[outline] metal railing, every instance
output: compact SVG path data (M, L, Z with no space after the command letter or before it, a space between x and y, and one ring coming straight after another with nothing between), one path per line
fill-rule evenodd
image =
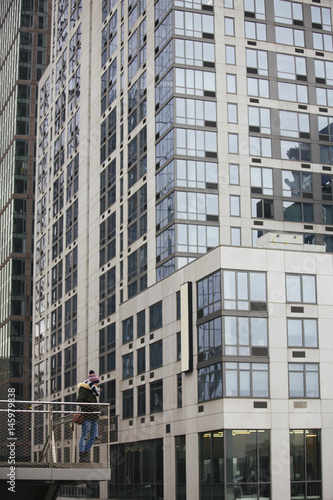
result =
M84 411L84 406L92 404L86 403L31 401L20 401L0 400L0 467L35 467L104 468L110 468L110 405L106 403L94 404L98 412L88 412L90 416L98 416L98 437L90 451L90 455L85 462L80 462L79 445L82 426L72 423L73 417L76 413L88 414Z

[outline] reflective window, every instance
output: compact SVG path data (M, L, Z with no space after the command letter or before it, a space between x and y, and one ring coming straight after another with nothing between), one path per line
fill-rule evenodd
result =
M319 365L316 363L288 363L289 373L289 398L319 398Z
M240 271L231 271L223 270L223 308L230 310L248 310L255 309L259 307L263 310L266 310L266 277L265 273Z
M132 316L122 321L122 334L123 344L131 341L132 339L133 341L133 318Z
M201 38L208 34L214 34L214 16L206 15L198 13L175 11L175 34L184 36L189 37L197 37Z
M316 93L317 105L326 106L333 106L333 89L316 87Z
M232 184L239 185L239 165L237 164L229 164L229 183Z
M129 389L122 392L122 399L123 419L130 418L134 417L133 416L133 389Z
M267 195L273 195L273 173L272 169L268 168L256 167L251 166L250 169L251 188L256 188L250 191Z
M159 341L149 345L150 353L150 370L153 370L163 365L163 347L162 340Z
M248 108L249 127L251 132L258 132L264 134L271 134L271 128L270 109L250 106Z
M333 52L333 39L332 35L331 35L320 33L313 32L313 48L317 50L321 50L326 51Z
M176 251L190 253L205 253L219 244L219 227L213 226L208 226L189 224L176 224L177 243L176 247Z
M250 154L251 156L255 156L272 157L272 152L271 139L269 138L258 137L250 136L249 139L249 144Z
M331 17L331 10L332 9L323 7L311 6L311 13L312 27L315 28L330 31L332 30Z
M323 223L326 224L333 224L333 206L331 205L322 205L323 217Z
M314 61L315 65L315 72L316 82L318 83L322 83L328 85L333 85L333 62L329 61L316 60Z
M283 196L294 197L309 197L306 193L312 193L312 173L304 173L295 171L283 170L282 172L283 192Z
M306 81L307 79L306 58L291 55L283 54L276 54L277 60L277 74L279 78L289 79L294 80L302 80Z
M248 95L258 97L269 98L269 82L268 80L253 78L249 78L248 76L247 81L247 87Z
M240 196L232 195L230 195L230 216L240 216Z
M236 79L236 75L232 74L227 74L226 77L226 83L227 93L237 93Z
M296 141L293 142L289 141L285 141L281 140L281 158L286 159L298 161L311 161L311 147L310 143L300 143Z
M227 45L225 45L225 56L226 64L232 64L232 65L236 64L236 55L235 46Z
M162 327L162 301L160 301L155 304L149 307L149 331L151 332L157 329Z
M234 154L238 154L238 134L232 133L228 133L228 152Z
M284 0L274 0L275 21L280 23L289 24L294 24L303 25L303 7L301 3L297 2L292 2Z
M269 398L269 371L267 363L247 363L225 362L225 397L236 397Z
M246 49L246 59L247 71L251 73L257 74L259 75L268 76L268 60L267 53L268 52L254 49Z
M216 103L211 101L206 101L189 99L175 98L175 107L176 123L181 124L193 125L200 126L216 126ZM157 116L156 121L157 123Z
M287 302L298 303L316 303L316 285L315 276L311 275L306 275L286 274L286 294Z
M156 246L157 262L158 262L168 257L175 252L175 226L173 225L165 230L156 237Z
M280 123L280 131L281 135L292 137L297 137L310 138L310 128L309 115L304 113L300 113L287 111L279 111Z
M319 138L320 140L333 141L333 117L325 116L318 116L318 124Z
M179 39L175 39L175 63L182 65L189 65L200 66L215 67L215 52L214 54L215 46L213 43L209 43L197 41ZM161 62L163 67L163 60L162 62ZM168 61L169 64L169 58Z
M198 369L198 403L202 402L222 398L222 363L217 363L207 367Z
M287 320L288 347L295 347L314 348L318 347L317 319L289 318Z
M265 4L264 0L244 0L244 8L246 15L250 14L257 19L265 20Z
M122 371L123 369L122 375L123 373L123 379L133 377L133 353L130 353L122 357L123 361L123 366Z
M228 123L238 123L237 106L237 104L233 103L227 103L227 115Z
M197 311L198 317L206 316L212 313L221 309L221 283L220 270L212 275L209 276L197 282Z
M240 246L241 244L241 228L237 227L231 227L230 230L230 244L233 246Z
M306 86L302 85L295 84L283 82L278 82L278 89L279 99L294 102L308 103L308 91Z
M197 156L201 157L208 156L216 156L212 154L217 152L217 136L216 132L211 132L202 130L180 129L176 129L176 153L181 155L192 156Z
M190 95L215 97L215 73L211 72L196 70L187 69L181 68L174 68L175 76L175 91L178 93Z
M275 26L275 38L277 43L288 45L301 47L305 47L304 31L290 28Z
M322 498L321 485L321 431L316 429L310 429L304 430L299 429L295 430L290 430L290 464L291 486L291 500L295 500L300 497L305 498Z
M246 498L249 494L254 498L271 498L270 485L270 430L229 430L217 430L213 432L206 432L199 435L199 478L200 498L210 499L215 498Z
M150 385L150 413L160 412L163 411L163 380L157 380L159 381L151 382Z
M218 195L212 194L184 192L176 191L176 218L190 220L209 220L209 216L218 216Z
M230 36L235 36L234 18L226 17L224 19L224 23L225 35Z
M251 198L251 215L254 219L255 218L274 219L274 204L273 200L255 198Z
M266 25L261 23L257 23L248 21L245 21L245 37L248 39L252 39L256 40L265 41L267 40L266 29Z
M247 317L225 316L223 318L224 344L224 354L234 356L249 356L259 352L258 348L267 348L268 343L267 318L259 317ZM267 354L267 349L263 349L262 354Z
M291 202L283 201L283 212L285 221L300 222L304 222L311 223L314 221L313 216L313 205L308 203Z

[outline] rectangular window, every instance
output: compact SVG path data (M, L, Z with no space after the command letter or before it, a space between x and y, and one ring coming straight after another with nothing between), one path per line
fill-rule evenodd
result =
M294 197L299 198L301 197L312 198L313 189L312 186L312 173L305 173L294 171L286 170L282 170L282 180L283 196L288 197Z
M133 353L130 353L122 357L123 361L123 365L122 363L123 371L123 379L125 379L133 377L134 372L133 367Z
M230 310L266 310L266 277L265 273L257 272L235 271L225 270L223 272L223 308Z
M267 195L273 196L273 170L269 168L255 167L251 166L250 169L251 189L251 193L255 193Z
M133 341L133 315L122 322L122 334L123 344L131 341L132 339Z
M228 123L238 123L237 104L233 103L227 103L227 115Z
M144 384L143 386L139 386L137 389L137 415L140 416L145 415L146 413L146 387Z
M314 219L313 210L313 204L306 203L292 202L283 201L283 207L284 219L285 221L300 222L313 223Z
M133 389L131 389L123 391L122 395L123 409L123 419L132 418L133 416Z
M233 246L241 246L241 228L237 227L231 227L230 230L230 244Z
M204 368L198 369L198 402L200 403L206 401L222 398L222 363L217 363Z
M145 347L142 348L137 350L137 373L138 375L145 372L146 370L146 364Z
M249 17L251 17L262 20L265 20L265 4L264 0L244 0L244 5L245 15Z
M316 304L316 279L314 275L308 275L286 274L286 297L288 303L303 303Z
M290 83L282 82L278 82L278 91L279 99L289 101L291 102L308 103L308 91L306 85L301 85Z
M275 21L279 23L294 25L303 25L303 7L301 3L297 2L292 2L284 0L274 0L274 5Z
M268 354L267 348L268 346L268 325L267 318L261 317L249 317L223 316L224 337L224 355L229 356L263 356Z
M228 362L224 364L225 368L225 397L241 397L264 398L269 398L269 365L266 363L234 363Z
M221 310L221 274L219 270L217 272L197 282L197 312L198 318L208 315L216 311Z
M316 429L296 430L290 430L290 461L291 483L291 499L295 500L300 497L305 498L322 498L321 483L321 431Z
M275 26L275 38L277 43L299 47L305 47L304 31L296 29L278 26Z
M163 380L159 380L150 383L150 413L154 413L163 411Z
M288 318L287 321L288 343L288 347L318 348L318 342L317 319L293 318Z
M257 23L249 21L245 21L245 36L247 39L251 39L256 40L265 41L267 40L266 29L266 25L262 23Z
M264 76L268 76L268 58L267 53L268 52L254 49L246 49L246 58L247 72Z
M311 144L309 143L294 141L287 141L281 140L281 159L288 159L294 161L311 162Z
M163 347L162 340L149 345L150 347L150 370L153 370L159 367L163 366Z
M277 62L277 74L278 78L293 80L299 80L306 81L307 77L306 58L291 55L283 54L276 54Z
M162 327L162 301L161 301L149 307L149 331L151 332Z
M247 80L247 87L248 95L256 97L269 98L269 82L268 80L255 78L248 77Z
M145 310L143 310L138 313L137 314L137 336L138 338L144 336L145 334Z
M199 434L199 482L200 498L212 499L223 498L229 499L250 497L254 499L271 499L270 478L270 430L263 430L229 429ZM242 495L237 497L234 495Z
M236 76L237 75L231 74L227 74L226 77L226 83L227 93L231 93L235 94L237 93Z
M178 374L177 375L177 406L178 408L182 407L182 373Z
M289 363L289 398L319 398L319 364L315 363Z
M229 164L229 183L233 185L239 185L240 182L239 177L239 165L237 164Z
M240 196L232 195L230 195L230 216L240 216Z

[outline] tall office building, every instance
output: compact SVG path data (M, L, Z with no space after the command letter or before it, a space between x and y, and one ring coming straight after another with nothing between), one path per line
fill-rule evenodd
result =
M291 499L331 499L333 480L330 470L333 432L330 381L332 376L333 232L332 164L333 52L331 1L293 2L282 0L77 0L53 0L51 63L40 82L38 102L39 123L37 144L34 303L34 399L75 400L76 386L93 369L100 374L103 400L112 403L111 483L100 486L100 498L203 500L218 498ZM59 445L58 460L63 460L66 452Z
M37 84L49 60L49 19L48 0L3 0L0 4L0 73L1 82L0 109L0 298L0 399L7 399L7 390L9 386L15 389L17 399L31 399L32 302L33 262L33 252L35 149L37 120L36 111Z

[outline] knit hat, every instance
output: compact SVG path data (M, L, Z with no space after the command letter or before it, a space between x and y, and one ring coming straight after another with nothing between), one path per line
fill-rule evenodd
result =
M100 382L99 378L92 369L91 371L90 369L88 379L88 383L93 384L97 383L98 385Z

